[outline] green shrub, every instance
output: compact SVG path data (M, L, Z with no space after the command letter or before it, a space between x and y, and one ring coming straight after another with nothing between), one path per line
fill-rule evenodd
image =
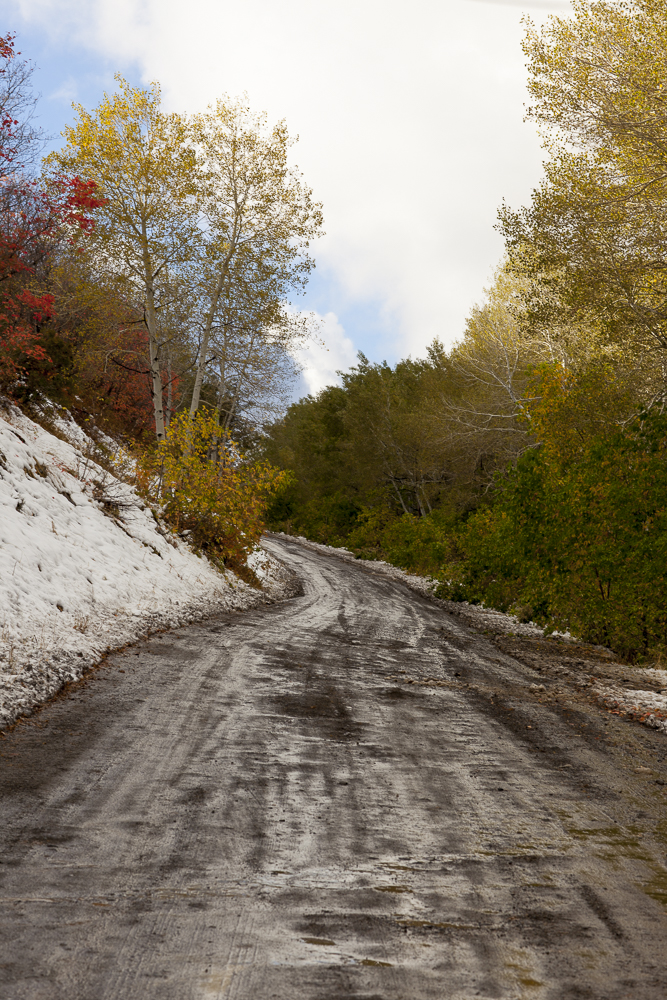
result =
M466 561L459 563L456 584L470 600L481 601L504 610L515 608L555 628L567 629L587 641L608 645L631 659L667 642L667 602L665 592L665 573L667 566L667 415L656 410L641 414L624 429L591 439L564 462L547 447L525 453L508 476L495 506L473 515L459 539Z
M326 545L345 546L351 530L355 527L361 507L354 501L339 493L333 495L317 497L306 502L299 501L294 486L287 489L273 501L267 512L267 523L270 528L290 534L302 535Z
M378 556L407 571L421 575L437 576L446 562L451 558L453 517L447 512L438 511L423 517L418 517L408 514L389 520L378 533ZM350 539L350 547L355 548L355 532Z

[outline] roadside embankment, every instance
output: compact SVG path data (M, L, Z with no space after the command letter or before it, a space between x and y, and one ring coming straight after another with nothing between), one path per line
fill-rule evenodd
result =
M251 554L249 564L263 587L256 590L230 572L221 573L203 556L196 555L181 538L169 531L142 501L133 488L98 463L116 447L108 438L106 452L63 411L47 410L49 431L8 405L0 411L0 726L9 724L58 691L66 682L78 679L105 654L154 632L201 620L223 611L242 610L286 595L294 585L290 574L262 549Z

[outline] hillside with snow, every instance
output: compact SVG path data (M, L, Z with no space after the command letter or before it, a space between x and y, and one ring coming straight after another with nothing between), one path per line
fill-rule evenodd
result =
M221 573L203 556L196 555L185 542L166 528L131 488L99 463L104 459L124 460L112 440L94 441L65 412L46 407L44 414L49 431L7 403L0 411L0 725L6 725L58 690L66 681L76 679L106 653L156 630L174 627L226 610L246 608L282 595L290 587L285 569L261 549L248 560L263 585L260 592L229 572Z

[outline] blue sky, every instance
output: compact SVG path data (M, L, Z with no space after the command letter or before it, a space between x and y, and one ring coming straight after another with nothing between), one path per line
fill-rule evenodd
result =
M190 0L188 6L169 0L9 0L3 30L15 30L22 55L36 62L35 87L42 95L39 110L44 129L57 135L72 118L71 101L94 107L118 70L136 85L158 78L168 108L197 111L224 93L235 96L247 91L252 108L286 120L291 132L300 134L294 158L324 206L326 235L315 248L318 267L305 298L294 304L319 313L327 349L310 352L304 385L314 389L332 379L336 368L349 366L360 349L372 360L394 362L405 355L420 356L435 335L449 345L460 336L469 308L480 299L502 254L502 243L494 228L497 208L504 197L514 206L525 201L540 178L542 155L533 125L524 123L525 79L521 17L524 9L537 21L570 8L558 0L498 3L475 0L339 0L245 0L243 6L229 0Z
M16 21L9 26L17 33L16 46L22 57L36 64L33 76L34 90L41 95L38 110L40 123L45 130L55 136L51 148L59 145L59 134L65 123L72 122L72 101L79 101L85 105L94 105L98 102L104 90L113 87L113 76L116 69L122 69L131 78L140 84L140 72L138 67L126 66L118 68L113 60L108 60L78 44L67 45L63 42L55 45L47 32L36 25L22 24L17 28Z

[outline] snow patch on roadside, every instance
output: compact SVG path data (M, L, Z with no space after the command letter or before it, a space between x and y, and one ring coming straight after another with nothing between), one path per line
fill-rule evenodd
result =
M654 729L667 733L667 692L663 693L642 689L631 689L621 688L615 685L598 683L592 687L598 701L613 714L626 716ZM663 671L656 671L649 668L641 673L666 673Z
M248 557L246 561L247 566L251 569L262 586L270 588L275 585L277 561L265 550L261 548L256 548Z
M54 411L48 414L51 425L65 440L50 433L10 405L0 412L0 725L8 724L57 691L65 682L77 679L106 653L158 630L172 628L225 611L244 609L283 596L291 578L282 565L262 550L251 555L251 565L263 586L263 592L252 588L231 573L218 571L205 557L199 557L163 525L130 486L116 478L94 461L95 444L73 420Z
M658 668L646 667L642 669L642 675L647 677L661 685L665 688L665 693L667 693L667 670Z

